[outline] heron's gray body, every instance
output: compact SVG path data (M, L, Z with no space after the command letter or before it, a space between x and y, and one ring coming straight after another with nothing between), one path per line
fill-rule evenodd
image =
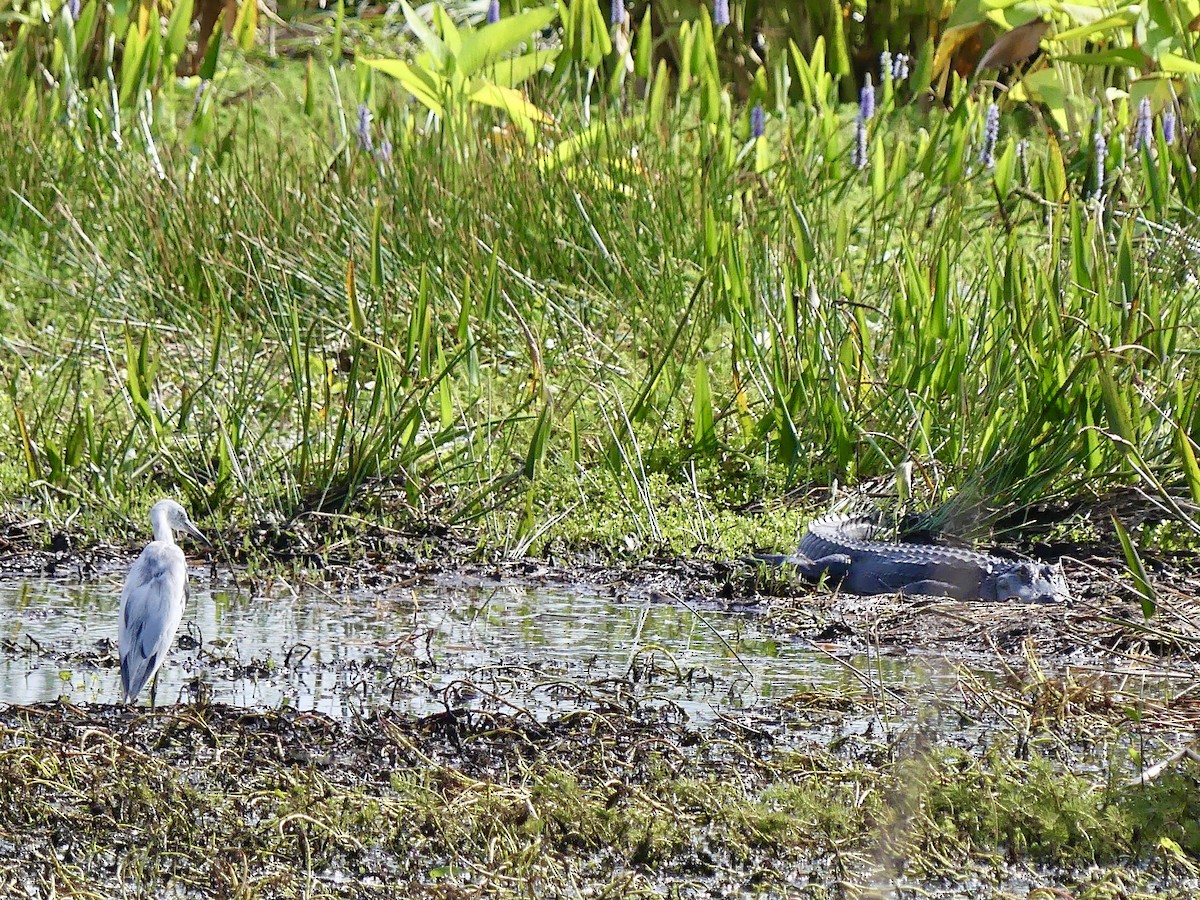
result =
M173 500L162 500L151 509L150 518L155 539L147 545L130 569L122 592L119 611L118 642L123 702L133 702L144 687L155 675L173 644L188 596L186 558L173 539L173 529L179 529L205 541L203 536L191 523L184 509Z
M147 545L130 570L121 598L118 641L121 664L122 693L125 702L133 701L158 669L172 645L184 610L187 594L186 560L181 549L173 543L154 541Z
M882 527L868 518L831 515L812 522L794 555L758 557L768 562L793 565L801 575L814 582L825 576L850 593L865 595L895 593L941 596L965 600L1014 600L1028 602L1060 602L1069 600L1069 592L1061 567L1004 559L965 549L924 544L895 543L877 540Z

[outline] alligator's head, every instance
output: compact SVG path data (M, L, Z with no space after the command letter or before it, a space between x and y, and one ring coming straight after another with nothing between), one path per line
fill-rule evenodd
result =
M1016 564L995 576L995 587L996 599L1000 601L1010 600L1024 602L1066 602L1071 599L1062 566L1022 562Z

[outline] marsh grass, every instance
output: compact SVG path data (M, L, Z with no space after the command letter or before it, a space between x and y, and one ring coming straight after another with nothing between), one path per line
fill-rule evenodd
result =
M288 522L310 511L367 515L391 526L465 529L483 546L518 555L586 543L736 553L759 527L729 510L779 508L771 499L791 489L857 483L914 462L918 500L951 522L1100 494L1132 483L1178 503L1199 497L1200 380L1194 378L1197 245L1188 236L1198 185L1181 147L1165 143L1109 161L1102 196L1092 196L1092 142L1030 139L1021 153L1007 120L993 170L975 162L985 104L956 89L951 107L921 118L890 106L871 122L869 166L849 165L851 116L832 101L837 87L803 68L809 106L776 109L763 137L750 140L745 119L712 100L707 69L673 95L652 79L645 111L598 103L583 116L564 80L530 88L559 121L554 149L526 148L490 114L479 113L476 131L427 134L394 85L365 71L238 57L195 97L163 73L142 72L143 86L77 80L34 91L10 54L7 75L25 113L0 124L0 211L7 369L0 469L5 497L34 500L59 522L81 509L90 528L118 528L153 495L174 491L215 523ZM376 136L395 145L388 160L355 144L353 97L377 107ZM63 118L70 101L88 115Z

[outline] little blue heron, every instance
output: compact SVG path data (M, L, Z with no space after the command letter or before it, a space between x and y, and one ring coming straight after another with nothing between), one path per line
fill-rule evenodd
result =
M184 508L174 500L164 499L155 504L149 513L154 537L131 567L121 596L118 640L123 702L134 702L146 683L155 676L174 640L188 594L185 556L173 540L173 529L185 532L208 544L203 535L191 522ZM151 689L151 705L154 706L157 678Z

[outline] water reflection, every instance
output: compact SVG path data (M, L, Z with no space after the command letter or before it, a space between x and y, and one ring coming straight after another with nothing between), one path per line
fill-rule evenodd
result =
M870 662L871 677L856 675L849 665L760 631L755 616L708 611L699 614L669 601L629 601L560 587L442 584L376 594L331 595L311 587L298 591L282 583L257 594L220 585L200 587L195 580L176 646L160 672L158 702L187 699L200 689L213 700L244 706L286 704L343 716L382 705L422 714L462 703L526 710L537 716L609 700L661 703L699 720L776 699L827 688L864 695L915 688L951 678L898 660ZM116 702L119 692L115 645L121 576L88 585L43 581L0 584L0 701L26 703L63 697L76 702Z

